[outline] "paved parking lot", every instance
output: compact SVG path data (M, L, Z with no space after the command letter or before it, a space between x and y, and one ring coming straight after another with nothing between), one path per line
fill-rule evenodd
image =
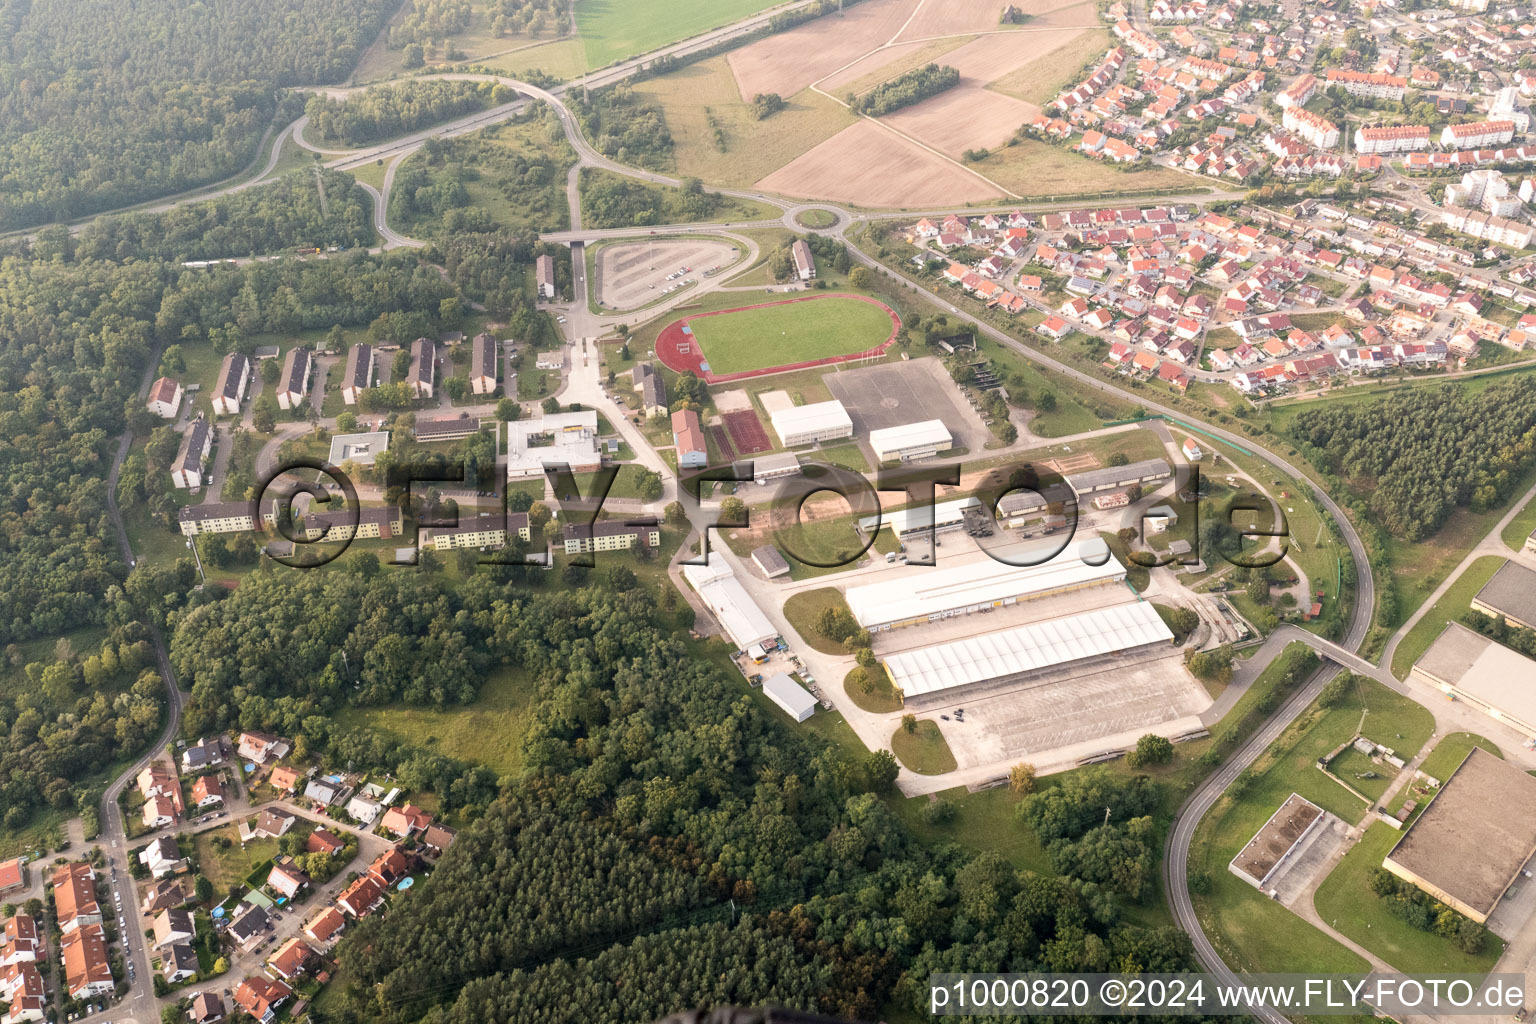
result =
M951 714L954 706L964 707L964 721L937 721L961 767L1013 760L1047 761L1046 753L1124 734L1133 734L1180 722L1178 731L1200 727L1194 717L1212 702L1204 690L1184 669L1180 650L1170 647L1133 655L1111 657L1088 667L1078 664L1059 672L1034 674L1019 688L1000 687L988 693L985 684L951 696L942 708L930 704L927 709Z
M874 365L827 375L823 379L833 396L843 403L853 422L854 434L873 463L874 458L867 442L868 433L873 430L936 419L943 421L954 437L956 446L979 452L991 437L990 432L950 378L938 358L926 358Z
M737 258L738 248L726 242L708 239L640 241L607 245L598 250L595 260L596 297L603 306L620 311L639 308L663 296L666 289L688 279L695 286L711 268L727 266Z

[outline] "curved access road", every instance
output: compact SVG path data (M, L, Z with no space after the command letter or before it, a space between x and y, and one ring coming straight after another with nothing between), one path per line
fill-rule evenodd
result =
M1190 935L1197 958L1203 968L1223 984L1241 984L1241 979L1223 960L1206 934L1193 905L1188 885L1189 849L1199 823L1236 776L1254 762L1342 668L1326 661L1294 695L1239 749L1193 791L1176 813L1165 848L1164 874L1169 900L1177 923ZM1356 596L1346 636L1339 646L1350 653L1358 650L1369 630L1374 606L1374 583L1365 546L1341 507L1297 466L1271 452L1253 440L1199 420L1202 430L1256 453L1297 480L1309 484L1323 508L1339 525L1356 570ZM896 275L856 246L849 245L850 256L867 267L903 283L925 299L971 325L976 330L1033 361L1080 384L1175 419L1196 420L1191 415L1132 394L1025 345L1000 330L955 307L920 284ZM1275 1009L1266 1007L1255 1013L1269 1024L1286 1024L1287 1018Z

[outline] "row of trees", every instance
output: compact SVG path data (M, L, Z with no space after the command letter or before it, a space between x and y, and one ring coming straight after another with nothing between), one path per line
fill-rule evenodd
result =
M929 98L957 85L960 79L959 71L951 66L931 63L883 83L862 96L851 96L849 102L855 113L878 117Z
M278 111L277 89L337 80L346 75L395 5L385 0L280 0L225 9L192 0L173 0L147 5L121 0L87 0L78 4L6 4L0 47L0 230L89 214L180 191L236 173L256 156L257 144Z

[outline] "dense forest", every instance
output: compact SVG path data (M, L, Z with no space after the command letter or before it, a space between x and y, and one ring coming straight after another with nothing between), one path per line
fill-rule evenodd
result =
M925 100L957 85L961 76L955 67L930 63L877 86L864 95L851 99L851 105L856 113L877 117Z
M290 174L271 183L203 202L185 204L161 213L133 213L99 218L83 228L75 244L75 256L84 259L189 261L232 258L306 247L350 247L368 245L374 241L372 198L350 175L317 167Z
M1392 534L1415 542L1434 534L1458 507L1481 513L1508 502L1516 485L1536 462L1536 378L1520 377L1475 391L1456 385L1415 388L1372 403L1330 405L1298 413L1288 432L1309 455L1365 498L1372 515Z
M397 84L373 87L338 100L321 95L312 96L304 107L309 120L306 138L315 143L357 147L409 133L514 100L517 96L510 88L496 83L433 79L409 79Z
M593 228L613 228L710 220L729 201L721 195L704 191L698 179L688 179L681 188L657 186L605 171L584 168L579 181L584 225Z
M487 631L483 650L527 670L538 682L520 778L503 780L502 795L458 838L433 875L406 900L352 928L340 952L349 982L337 1020L431 1021L648 1021L684 1006L769 1002L871 1021L891 1002L912 1011L925 1004L927 977L934 970L1187 969L1192 963L1186 939L1172 929L1146 929L1124 921L1112 884L1020 872L995 853L973 857L948 846L932 851L916 844L878 796L896 777L889 752L855 755L771 719L731 680L651 624L652 596L600 586L545 595L520 596L474 578L465 589L460 620ZM1139 837L1151 791L1147 782L1091 771L1074 784L1026 798L1025 813L1083 845L1085 863L1098 826ZM298 642L323 647L317 633Z
M638 96L623 83L585 94L570 94L564 98L580 121L583 133L592 145L605 155L619 162L657 171L669 170L673 162L673 142L661 107Z
M269 0L260 4L182 0L5 0L0 3L0 230L101 211L180 191L235 174L255 158L258 142L275 117L278 88L339 80L348 73L395 5L391 0Z
M113 628L96 651L75 652L67 639L57 643L51 660L25 663L16 647L6 649L12 681L0 680L0 822L8 830L22 826L33 811L44 806L60 810L86 809L78 802L77 783L100 772L105 765L137 752L152 740L162 725L165 684L156 668L146 630L135 622ZM189 560L184 567L184 583L190 587L194 570Z
M567 171L576 159L551 108L539 103L529 115L452 140L428 140L419 152L400 164L390 197L390 223L419 237L440 237L461 233L493 232L505 229L533 232L561 230L569 226L569 211L565 188ZM471 194L470 185L478 185L480 203Z

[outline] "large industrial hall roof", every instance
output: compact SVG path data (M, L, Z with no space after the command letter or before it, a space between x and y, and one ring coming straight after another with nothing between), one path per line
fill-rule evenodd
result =
M1056 666L1082 659L1171 640L1174 636L1151 604L1141 601L1028 625L996 633L984 634L941 645L894 654L884 660L893 681L907 697Z
M905 567L899 576L882 572L880 582L849 588L845 596L850 609L861 627L870 628L888 623L911 621L938 614L1122 578L1126 572L1100 538L1068 543L1055 557L1035 565L1017 565L988 559L947 568ZM1055 542L1033 547L1038 554L1031 556L1031 548L1020 547L1009 552L1011 560L1019 563L1055 550Z

